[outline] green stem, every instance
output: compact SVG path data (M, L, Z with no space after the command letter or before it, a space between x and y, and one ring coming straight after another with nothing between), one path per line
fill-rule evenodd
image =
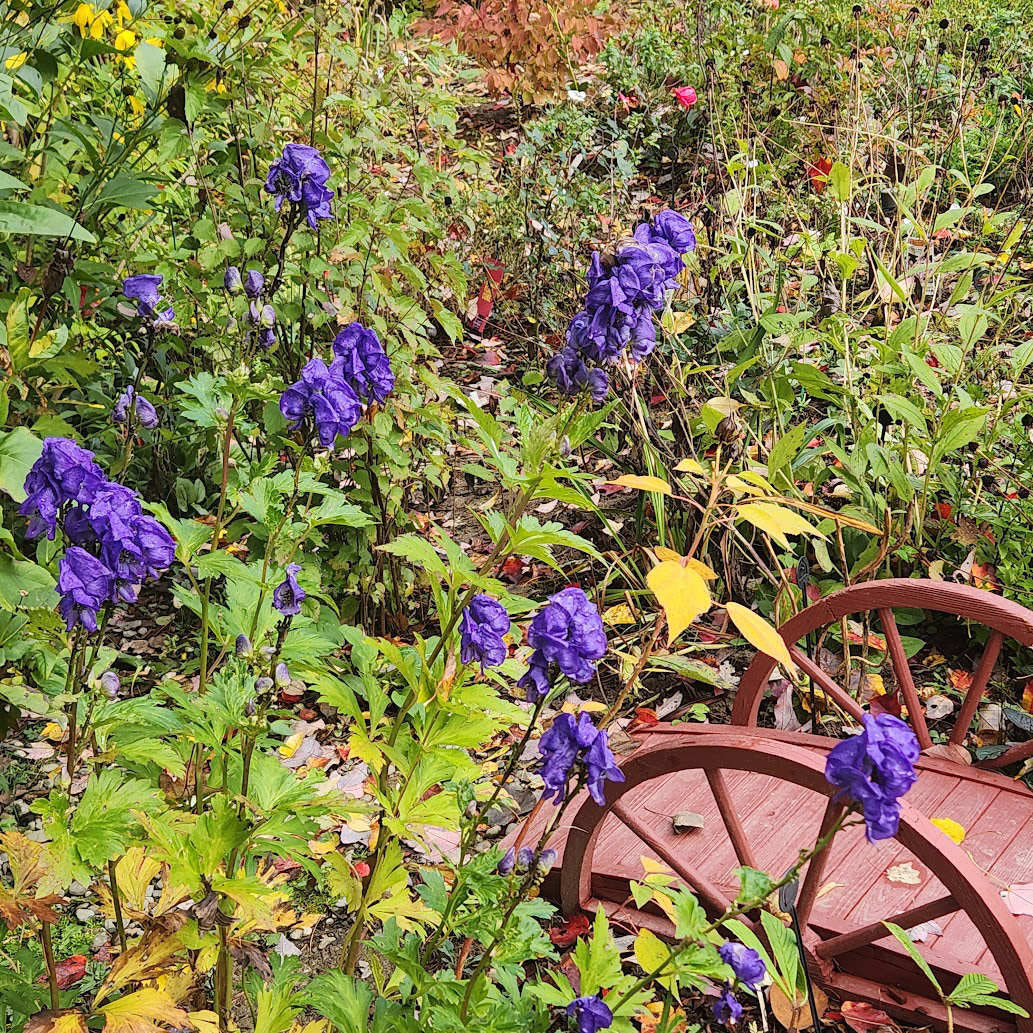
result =
M51 1010L56 1011L60 1008L59 989L51 935L50 924L44 921L41 925L41 941L47 973Z

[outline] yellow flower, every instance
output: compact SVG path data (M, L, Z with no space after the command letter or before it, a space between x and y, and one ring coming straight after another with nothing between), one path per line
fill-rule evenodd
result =
M87 31L96 17L96 13L93 5L88 3L80 3L72 18L73 23L79 30L81 35L85 36Z
M154 36L145 38L147 43L160 48L164 48L164 40L160 38Z
M101 39L106 28L113 23L112 15L107 11L101 11L95 15L90 25L90 34L92 39Z
M145 104L135 96L131 95L128 99L131 108L134 115L138 117L143 115L145 111Z
M27 60L28 56L28 52L22 52L7 59L5 63L5 67L10 70L15 70L23 66Z
M127 21L132 21L132 15L128 6L123 0L119 0L116 6L116 16L120 27Z
M220 95L224 94L228 91L224 81L216 80L212 80L207 83L205 88L207 92L215 92Z
M132 49L136 43L136 34L131 29L123 28L116 35L114 41L114 46L116 50L125 51Z

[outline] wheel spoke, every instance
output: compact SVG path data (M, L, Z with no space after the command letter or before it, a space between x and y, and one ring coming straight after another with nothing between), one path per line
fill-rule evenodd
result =
M793 645L789 650L793 662L818 685L828 697L854 718L860 720L863 712L857 702L844 690L814 661Z
M723 913L731 903L731 899L706 877L673 855L666 844L643 822L634 814L628 810L623 801L617 801L610 811L648 846L697 894L713 914Z
M922 749L925 750L932 746L932 740L926 723L924 709L919 699L899 632L893 611L889 608L880 608L878 612L880 617L883 633L886 640L896 683L902 695L913 727Z
M816 945L815 952L820 959L827 960L877 941L891 934L882 920L849 932L832 937ZM907 929L945 916L960 911L960 906L953 896L949 894L930 902L907 910L885 920Z
M820 885L829 857L831 845L831 841L809 860L796 907L800 926L806 928L810 913L817 898ZM844 805L829 798L822 820L817 839L819 840L828 835L846 809Z
M717 769L706 769L705 773L720 814L740 864L752 868L758 868L752 851L746 837L745 832L724 778L723 773Z
M983 769L992 769L1003 768L1033 756L1033 738L1023 743L1017 744L998 756L975 762L972 767Z
M973 677L973 682L966 694L950 737L950 742L959 745L963 743L1001 651L1003 640L1003 633L995 629L990 635Z

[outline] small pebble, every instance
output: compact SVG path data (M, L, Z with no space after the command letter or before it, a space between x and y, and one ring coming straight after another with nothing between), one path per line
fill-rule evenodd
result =
M78 921L84 924L90 923L96 917L96 912L94 908L87 906L81 906L75 910L75 916Z

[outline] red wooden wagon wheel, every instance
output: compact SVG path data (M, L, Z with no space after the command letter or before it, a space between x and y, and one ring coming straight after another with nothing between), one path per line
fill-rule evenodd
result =
M1033 612L1019 604L975 588L931 580L889 579L850 586L815 602L778 629L795 663L832 702L858 720L863 711L858 702L805 652L807 635L829 628L842 619L874 613L878 617L900 699L924 752L966 762L971 760L963 745L1006 637L1027 646L1033 645ZM933 744L893 611L901 609L919 609L957 616L988 627L991 631L946 743ZM776 660L759 653L742 676L733 705L731 724L757 727L761 702ZM1033 755L1033 740L977 764L981 767L1001 768Z
M804 735L714 726L665 726L646 730L642 746L622 762L624 783L608 783L602 807L585 795L556 843L562 854L558 889L565 914L605 909L614 922L670 936L674 928L661 910L637 909L630 895L629 882L643 879L642 855L660 859L695 893L712 918L722 913L736 893L738 864L781 873L835 821L840 809L824 776L825 753L836 741ZM985 860L978 844L957 846L906 800L896 840L869 845L859 825L843 828L827 850L810 861L801 878L798 908L815 978L840 998L870 1001L898 1017L944 1028L948 1016L923 975L881 923L888 919L907 929L937 920L943 933L921 951L948 992L965 972L980 972L995 980L1010 999L1033 1014L1033 949L1029 943L1033 919L1015 918L977 861ZM927 798L937 793L985 812L985 830L976 832L978 821L968 818L971 836L998 835L1003 824L1013 821L1020 854L1013 856L996 840L983 845L998 856L995 867L1023 865L1029 842L1020 832L1033 822L1033 796L1008 796L1007 780L936 758L923 759L920 785ZM1033 1033L1033 1021L996 1012L954 1009L954 1027L972 1033ZM702 827L686 836L672 829L671 809L692 809L702 817ZM973 787L988 778L1003 783L973 804ZM885 873L895 865L907 866L919 879L890 880Z

